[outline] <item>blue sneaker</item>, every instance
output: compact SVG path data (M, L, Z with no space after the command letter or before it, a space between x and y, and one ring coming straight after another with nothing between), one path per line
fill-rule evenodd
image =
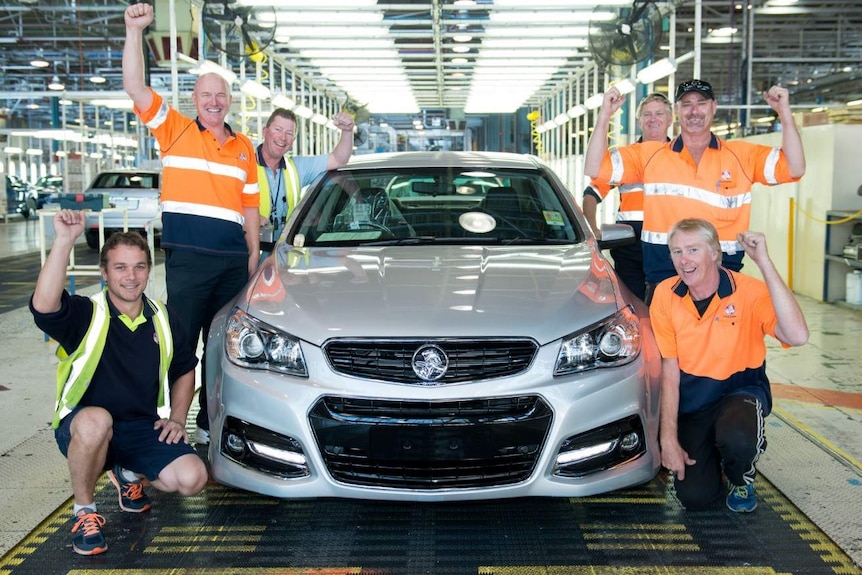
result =
M102 533L101 528L106 522L105 518L89 508L82 508L75 516L75 522L71 530L72 536L72 549L78 554L87 556L100 554L106 552L108 548L106 541Z
M144 493L142 484L140 480L131 482L124 479L122 473L122 467L117 465L107 472L108 477L118 491L119 506L123 511L135 513L140 513L149 510L151 506L151 502L148 496Z
M755 510L757 506L757 501L754 484L744 485L740 486L729 484L729 491L726 500L727 507L732 511L739 513L749 513Z

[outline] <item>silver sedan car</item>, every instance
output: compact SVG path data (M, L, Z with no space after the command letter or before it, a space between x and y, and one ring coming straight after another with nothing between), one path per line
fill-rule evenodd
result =
M630 226L606 225L601 244L592 235L572 197L552 171L535 157L513 154L408 152L354 157L346 167L328 173L310 187L269 256L246 287L213 321L207 348L206 373L211 439L209 454L212 476L223 484L282 498L325 497L428 501L484 499L529 496L586 496L649 482L659 470L658 427L660 360L644 305L624 290L600 249L633 238Z

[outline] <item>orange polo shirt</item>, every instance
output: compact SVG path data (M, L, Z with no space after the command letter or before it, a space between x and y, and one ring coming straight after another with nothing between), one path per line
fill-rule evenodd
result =
M134 110L160 144L163 168L161 197L162 211L162 247L223 256L249 256L243 228L245 206L259 208L258 178L254 147L247 136L236 133L225 123L229 136L223 145L197 119L192 120L169 106L162 96L153 91L153 104L146 110Z
M771 409L771 394L765 366L766 348L764 338L767 334L774 337L777 319L769 292L765 282L721 267L719 287L703 316L699 315L686 285L677 277L667 279L657 286L649 309L652 326L662 358L677 358L680 370L680 413L690 413L702 410L725 396L743 393L751 394L759 399L767 415Z

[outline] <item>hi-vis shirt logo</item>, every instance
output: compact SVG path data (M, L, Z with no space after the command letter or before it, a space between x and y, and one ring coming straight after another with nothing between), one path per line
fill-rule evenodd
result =
M736 313L735 306L731 303L726 306L725 311L725 316L730 317L735 317Z
M158 346L159 341L157 332L155 329L153 332L153 340Z
M724 181L730 181L732 178L730 171L726 169L722 171L721 176L721 180Z
M245 161L247 160L247 156L243 153L241 152L239 155L239 159L244 162Z

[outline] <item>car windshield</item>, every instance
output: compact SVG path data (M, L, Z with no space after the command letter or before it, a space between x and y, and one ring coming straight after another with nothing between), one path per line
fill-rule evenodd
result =
M158 174L152 173L127 173L107 172L99 174L92 184L91 188L95 189L128 188L158 188Z
M541 173L530 171L487 171L415 168L408 171L388 170L341 172L330 174L315 188L292 227L289 240L297 246L414 244L427 243L474 244L574 243L584 239L577 224L573 223L570 210L550 182Z

